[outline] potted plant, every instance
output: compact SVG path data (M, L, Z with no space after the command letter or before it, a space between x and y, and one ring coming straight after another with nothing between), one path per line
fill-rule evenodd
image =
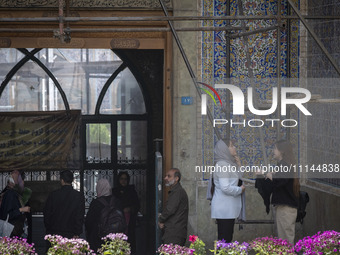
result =
M0 238L0 254L7 255L37 255L33 246L35 244L29 244L26 239L15 237L12 238L8 237L4 237Z
M175 244L163 244L158 248L157 252L161 255L190 255L194 254L194 250L186 247Z
M236 241L231 243L226 243L225 240L224 240L215 241L213 253L216 255L246 255L248 254L248 250L249 244L245 242L241 244L240 243Z
M332 254L340 254L340 233L332 230L329 231L319 232L311 237L309 236L306 237L296 243L295 248L296 252L299 254L309 255L310 254L321 254L325 255Z
M199 240L198 236L192 235L190 237L189 235L189 240L191 243L189 248L194 250L193 253L195 255L206 255L205 243L200 239Z
M127 255L131 253L130 249L130 245L127 241L128 237L124 234L122 233L118 233L114 234L112 233L102 238L104 241L104 243L98 251L99 254L108 255Z
M286 240L283 240L279 238L273 237L260 237L262 238L257 238L250 242L250 248L255 251L256 254L261 255L282 255L295 254L294 248L292 244Z
M76 254L83 255L92 254L93 252L90 248L88 242L82 239L78 238L73 238L71 239L65 238L59 235L46 235L44 240L47 240L51 243L51 247L47 250L47 255L61 255L59 254L68 255Z

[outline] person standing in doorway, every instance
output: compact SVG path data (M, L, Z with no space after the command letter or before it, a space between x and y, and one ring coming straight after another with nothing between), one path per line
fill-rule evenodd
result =
M140 204L137 192L134 185L130 184L130 176L127 172L123 171L118 173L117 179L118 181L115 187L112 191L113 196L114 196L120 200L123 210L127 225L127 229L126 233L128 236L128 241L131 246L131 253L134 254L136 253L136 234L135 232L138 212L140 208Z
M239 217L241 212L242 206L241 195L245 190L245 186L242 185L241 176L238 170L240 166L240 162L233 142L229 141L224 142L223 140L219 140L216 144L214 149L215 167L216 171L213 173L214 191L211 203L211 218L216 219L218 230L218 240L224 239L228 244L232 241L234 229L235 219ZM226 171L220 171L217 169L227 169ZM228 169L235 169L237 171L228 171Z
M60 180L62 187L59 189L50 193L48 197L43 211L44 215L44 223L47 234L56 235L54 234L60 235L67 238L77 238L82 233L84 220L85 210L85 204L84 195L77 191L73 189L72 184L74 178L72 172L68 170L60 172Z
M100 235L100 223L102 219L103 213L104 208L112 202L114 204L114 208L119 211L119 213L124 220L121 204L119 200L115 196L111 195L112 191L111 185L107 179L99 179L97 183L96 188L97 198L91 201L91 202L85 221L86 236L92 250L96 252L101 246L105 242L100 238L105 237ZM125 227L125 221L124 223L124 229Z
M169 195L162 213L159 217L159 221L158 225L163 231L163 243L168 244L176 244L184 246L186 239L187 234L188 212L188 197L186 191L182 187L180 183L181 177L180 171L176 168L171 168L166 174L164 179L165 185L170 188Z

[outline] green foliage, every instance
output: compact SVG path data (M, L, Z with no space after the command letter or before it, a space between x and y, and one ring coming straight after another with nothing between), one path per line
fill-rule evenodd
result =
M111 144L111 128L110 124L103 124L101 123L97 124L93 124L93 123L89 125L89 143L98 143Z
M196 236L195 235L191 235L190 237L189 235L189 240L191 243L189 248L194 250L193 254L196 255L206 255L205 243L200 239Z
M122 233L120 233L114 234L112 233L102 238L105 242L104 243L98 251L98 254L109 255L126 255L130 254L130 245L127 241L127 236Z

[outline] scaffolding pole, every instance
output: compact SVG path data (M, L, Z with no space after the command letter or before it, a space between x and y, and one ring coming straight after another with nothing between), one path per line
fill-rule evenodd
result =
M79 32L171 32L171 29L166 27L151 27L121 28L103 28L97 27L99 28L67 28L68 32L74 32L72 33ZM233 27L188 27L184 28L181 28L177 29L176 28L177 32L198 31L224 31L241 30L241 28ZM51 32L56 30L53 28L40 28L36 29L32 28L0 28L0 32ZM64 31L67 29L63 30Z
M201 98L201 94L196 77L194 72L187 57L183 47L177 34L176 30L173 25L172 23L173 22L169 20L168 23L170 27L172 33L178 46L184 61L186 65L191 77L194 84L197 92L200 98ZM168 17L169 15L165 5L164 6L163 0L159 0L160 3L162 8L165 15L166 16ZM207 115L209 120L213 125L213 117L208 107L207 108ZM219 131L215 126L214 128L216 136L217 134L218 139L222 139L222 137Z
M298 16L290 15L270 15L256 16L258 15L250 16L245 16L241 15L237 16L231 16L230 15L217 17L215 16L158 16L132 17L64 17L62 18L64 22L111 22L122 21L126 22L147 21L191 21L198 20L196 21L205 20L264 20L287 19L293 19L297 20L301 19L300 16L304 19L340 19L340 15L334 16L314 16L302 15ZM0 22L59 22L60 18L58 17L52 17L16 18L10 18L0 18Z
M278 101L281 102L281 84L280 80L281 72L281 32L280 27L281 23L281 19L278 19L277 21L278 25L277 30L277 85ZM280 0L278 0L277 3L277 14L280 15L281 13L281 5L282 1ZM277 119L281 120L280 111L281 113L281 104L278 104L277 109ZM276 139L279 140L280 138L280 127L281 126L277 125L276 134Z
M278 28L277 24L276 26L271 26L263 28L253 30L248 32L234 33L230 35L228 35L230 39L234 39L240 37L247 36L260 33L263 33L274 30ZM249 28L245 27L247 28L240 28L240 30L245 29L247 30Z
M287 66L286 71L286 75L288 79L288 80L285 81L288 82L284 85L287 87L291 87L290 79L291 77L291 47L290 43L291 37L291 20L287 20L286 31L287 31L286 36L287 34L287 47L286 62ZM291 131L287 132L287 136L286 137L289 142L291 137ZM290 119L291 115L290 108L288 108L287 114L287 118ZM291 8L287 8L287 13L289 16L291 12Z
M229 79L231 78L230 67L230 53L231 35L227 33L226 33L225 37L226 41L226 78ZM226 117L226 119L229 119L231 114L230 99L230 92L228 89L226 92L226 105L224 109ZM226 0L226 16L230 16L230 0ZM230 138L230 125L227 125L226 130L226 137ZM227 24L230 25L230 21L228 20L227 19Z

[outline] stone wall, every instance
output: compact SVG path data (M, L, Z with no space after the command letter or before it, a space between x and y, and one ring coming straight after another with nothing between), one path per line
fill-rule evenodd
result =
M197 122L199 118L197 115L197 106L199 102L199 98L192 80L175 40L173 40L173 73L172 82L173 86L172 90L173 106L173 167L179 168L183 173L182 184L188 193L189 199L189 223L188 234L194 234L197 230L197 177L194 170L199 153L198 148L200 148L200 134ZM198 40L196 32L179 32L178 35L193 71L197 74L197 48ZM173 2L173 10L174 16L197 16L197 1L184 0L177 0ZM192 27L196 25L196 22L182 22L175 22L175 28L184 27ZM193 97L193 104L189 105L181 105L181 97Z
M315 234L319 231L334 230L340 232L340 221L338 213L339 212L340 198L339 194L334 193L330 192L326 192L314 186L310 187L303 187L303 190L307 191L310 197L310 201L307 205L306 211L307 213L305 217L301 233L302 236L310 236Z

